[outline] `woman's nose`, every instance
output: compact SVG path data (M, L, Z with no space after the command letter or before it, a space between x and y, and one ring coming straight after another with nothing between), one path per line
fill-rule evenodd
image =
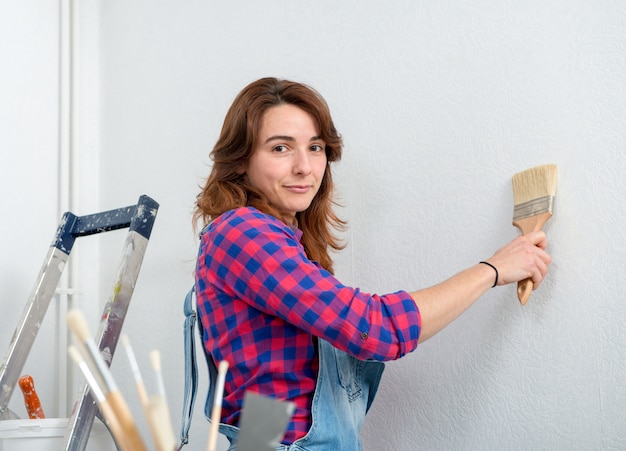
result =
M299 174L307 175L311 173L311 165L310 156L306 150L299 150L295 152L294 165L294 173Z

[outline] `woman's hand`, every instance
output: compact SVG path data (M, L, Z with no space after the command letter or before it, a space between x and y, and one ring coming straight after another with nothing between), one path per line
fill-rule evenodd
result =
M545 277L552 259L550 255L545 251L546 245L546 234L542 231L537 231L520 236L515 239L501 248L490 258L487 261L496 267L499 274L498 285L503 285L531 278L535 289Z

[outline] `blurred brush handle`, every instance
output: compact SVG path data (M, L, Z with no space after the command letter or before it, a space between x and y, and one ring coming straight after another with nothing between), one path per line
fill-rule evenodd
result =
M159 395L155 395L150 398L145 410L146 415L155 445L157 451L172 451L176 449L176 439L170 418L169 409L165 399Z
M547 221L552 216L552 212L544 212L544 213L513 221L513 225L517 227L524 235L531 232L541 230ZM518 282L517 290L518 298L521 304L525 305L529 298L534 286L532 279L529 278Z
M118 419L109 403L104 398L97 401L98 406L106 422L106 425L111 433L118 448L122 451L132 449L131 445L127 443L127 439L118 420Z
M125 444L128 448L128 451L145 451L146 449L127 404L119 390L114 390L105 395L107 401L110 406L113 413L119 423L121 431L124 437ZM121 451L127 451L125 448Z

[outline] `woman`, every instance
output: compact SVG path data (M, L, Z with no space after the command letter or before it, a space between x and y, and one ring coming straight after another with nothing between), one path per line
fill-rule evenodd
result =
M342 249L334 233L346 224L333 213L333 186L331 164L341 158L342 140L335 128L326 101L310 87L290 81L266 78L251 83L239 93L227 114L219 139L210 155L215 164L198 199L195 220L204 224L196 273L198 311L202 323L204 348L210 368L223 359L230 363L224 390L221 431L236 445L237 426L246 389L295 403L296 408L279 449L316 450L360 450L359 430L376 392L385 361L401 358L455 319L492 286L513 283L531 276L536 288L546 274L551 258L545 251L545 234L538 232L516 238L487 259L432 287L412 292L401 291L384 295L369 294L343 284L333 277L333 266L329 251Z

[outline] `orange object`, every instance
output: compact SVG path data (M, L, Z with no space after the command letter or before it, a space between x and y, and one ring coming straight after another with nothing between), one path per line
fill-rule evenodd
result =
M18 382L23 394L26 409L30 419L41 419L46 418L38 396L34 386L34 381L30 375L25 375L20 378Z

